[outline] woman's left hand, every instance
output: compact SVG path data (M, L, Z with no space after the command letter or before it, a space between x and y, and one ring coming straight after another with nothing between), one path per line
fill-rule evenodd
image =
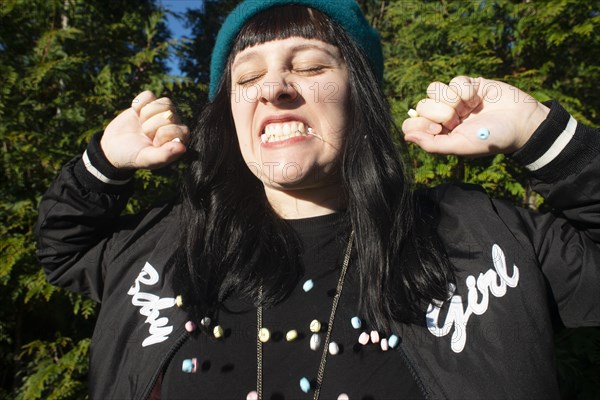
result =
M426 151L432 153L472 156L482 156L499 153L511 153L522 147L528 140L536 129L547 116L549 109L529 95L514 87L498 81L460 76L453 79L448 85L438 82L430 83L427 92L428 97L420 101L416 108L418 116L407 119L403 122L402 129L405 135L405 140L416 144Z

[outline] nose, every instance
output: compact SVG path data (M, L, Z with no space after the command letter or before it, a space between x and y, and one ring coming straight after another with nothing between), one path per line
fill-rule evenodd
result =
M261 96L260 100L264 103L290 103L295 101L299 95L299 86L293 82L288 81L288 73L269 73L265 78L261 86Z

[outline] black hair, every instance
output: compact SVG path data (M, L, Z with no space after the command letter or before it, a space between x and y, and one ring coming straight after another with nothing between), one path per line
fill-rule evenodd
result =
M250 171L243 161L238 144L230 106L231 76L231 61L239 51L259 43L296 36L319 39L335 46L340 50L348 69L350 91L347 130L341 156L340 175L347 208L345 212L355 235L354 248L361 288L360 311L371 325L380 329L389 329L392 322L423 321L424 305L433 299L446 299L448 283L454 280L453 271L429 224L424 222L414 200L411 185L390 134L394 126L387 102L368 60L342 27L319 11L301 6L284 6L265 10L249 20L239 33L230 55L228 67L223 73L215 99L202 112L190 146L196 155L190 167L183 195L183 244L187 265L187 296L202 308L216 308L227 295L234 292L259 302L259 291L262 285L262 304L268 306L283 300L297 284L303 272L299 255L300 243L289 225L275 213L268 202L261 182Z

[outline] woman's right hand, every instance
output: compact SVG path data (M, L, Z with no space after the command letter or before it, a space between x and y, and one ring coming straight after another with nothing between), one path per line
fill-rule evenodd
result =
M130 108L124 111L111 121L105 130L100 142L104 155L115 168L140 169L151 169L163 167L177 160L186 150L186 144L189 139L189 128L181 123L176 115L174 104L167 98L158 99L151 91L144 91L134 99Z

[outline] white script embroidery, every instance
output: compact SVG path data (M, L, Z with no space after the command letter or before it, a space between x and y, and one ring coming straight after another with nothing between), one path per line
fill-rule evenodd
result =
M428 329L434 336L441 337L446 335L454 328L451 340L451 349L456 353L462 352L466 343L466 327L471 314L482 315L487 311L490 297L489 293L496 297L502 297L506 294L507 286L513 288L518 285L519 277L519 269L513 264L513 276L508 276L505 256L502 250L498 245L494 244L492 250L492 258L495 271L490 269L484 273L480 273L477 281L473 275L469 275L466 280L468 290L466 311L464 307L462 297L454 294L456 288L452 284L449 293L450 304L443 327L439 327L438 321L440 309L442 302L435 302L428 307L426 318Z
M150 324L149 332L150 336L145 339L142 343L143 347L163 342L168 339L168 335L173 331L173 325L168 325L169 321L167 317L159 318L160 311L174 306L176 302L175 298L166 297L162 298L156 295L148 293L140 292L140 284L151 286L157 283L160 278L158 273L152 265L147 262L146 263L136 279L134 283L127 293L133 296L132 301L133 306L140 307L140 314L147 317L145 322Z

